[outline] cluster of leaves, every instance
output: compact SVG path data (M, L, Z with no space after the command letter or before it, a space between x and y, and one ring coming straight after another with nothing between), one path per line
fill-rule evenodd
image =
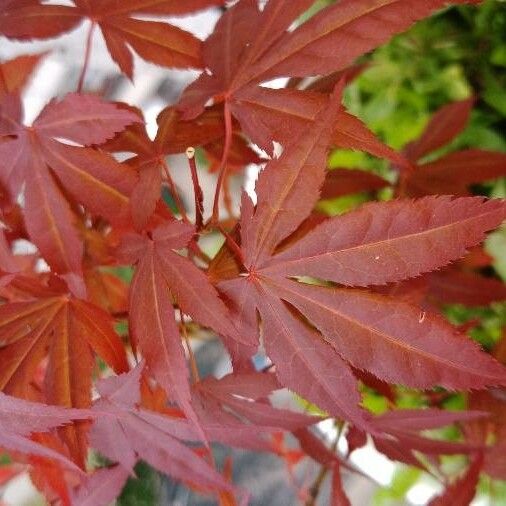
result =
M21 41L59 36L86 20L90 23L85 62L76 93L51 101L29 127L23 123L22 89L41 56L25 56L0 64L0 182L1 186L0 305L0 441L49 499L66 504L106 505L118 496L139 460L203 493L214 493L224 505L247 501L247 492L233 487L229 469L217 470L210 443L276 453L291 465L306 455L331 472L333 504L349 504L340 481L341 468L353 469L346 459L328 447L308 428L327 416L344 430L350 452L367 444L368 435L382 454L433 474L448 486L432 504L468 504L474 495L480 472L505 479L504 454L504 344L495 350L496 360L440 314L446 304L483 305L506 298L506 288L496 277L482 275L492 260L478 245L506 218L506 202L472 195L473 185L506 175L506 155L472 148L430 158L463 130L473 105L473 98L446 105L435 114L421 137L398 152L386 145L342 105L343 88L364 70L354 60L451 2L441 0L341 0L307 16L315 0L270 0L261 9L257 0L242 0L227 7L206 42L163 21L163 16L177 16L226 3L219 0L75 0L73 6L29 0L0 0L0 34ZM100 27L111 56L124 74L133 78L132 51L156 65L204 70L175 104L159 113L157 138L150 140L135 106L108 102L82 91L94 27ZM192 332L208 327L221 338L231 358L233 372L222 378L200 377L191 348ZM395 176L391 181L359 169L326 170L331 147L359 150L389 161ZM230 175L268 158L256 184L256 206L244 192L239 216L222 211ZM369 203L344 215L329 217L316 210L318 202L364 191L372 195L388 186L394 199ZM194 187L195 215L190 218L173 182L166 155L186 152ZM198 145L214 164L218 174L212 216L204 216L194 149ZM319 408L322 418L271 406L269 395L285 387ZM457 481L443 473L440 455L468 454L469 467ZM401 409L400 387L418 389L425 409ZM423 431L454 424L460 427L459 440L432 440ZM469 412L441 410L456 391L469 391ZM213 233L225 237L223 247L212 259L202 250L202 236ZM387 399L387 410L376 416L366 409L370 392ZM292 432L301 446L296 455L279 440L279 433ZM160 197L162 187L169 186L178 209L173 212ZM261 351L270 361L265 369L255 370L252 358ZM290 78L285 88L273 89L261 85L278 77ZM14 253L21 239L35 245L35 254ZM104 457L103 465L90 465L90 448ZM129 285L117 275L124 266L133 271ZM128 332L120 337L116 322L128 323ZM314 487L302 492L310 502L316 494ZM274 143L282 145L282 155L275 156ZM131 153L122 163L117 154Z

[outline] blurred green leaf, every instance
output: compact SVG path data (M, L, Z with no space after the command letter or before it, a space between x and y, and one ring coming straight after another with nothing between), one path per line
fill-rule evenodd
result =
M162 488L163 480L159 473L144 462L139 462L135 468L135 473L138 478L129 478L123 490L121 495L117 500L117 506L158 506L162 504Z

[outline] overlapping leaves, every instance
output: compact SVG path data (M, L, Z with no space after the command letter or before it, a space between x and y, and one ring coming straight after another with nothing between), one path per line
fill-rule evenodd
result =
M386 0L372 4L365 0L345 0L330 6L293 30L288 30L314 2L310 0L270 0L261 12L255 0L241 0L221 18L214 32L204 43L203 60L209 72L205 72L185 90L180 105L188 119L201 113L209 99L226 102L249 136L265 150L272 153L272 140L282 142L294 135L293 130L300 131L308 120L312 120L324 99L318 93L289 90L271 91L257 85L275 78L292 76L307 77L341 71L350 65L356 58L384 42L394 34L404 31L415 21L446 5L446 1L412 1ZM336 144L366 150L371 149L373 154L378 154L378 144L372 136L367 136L361 123L343 112ZM395 153L383 147L381 156L396 158ZM470 3L465 0L452 3Z
M73 6L53 4L48 5L35 0L24 2L8 2L0 15L0 34L18 40L44 39L60 35L77 27L82 21L87 19L100 27L110 55L126 75L133 78L133 60L132 49L141 57L156 64L176 68L201 68L201 41L190 33L168 23L142 20L142 16L180 16L212 6L223 4L223 0L196 0L181 2L170 0L160 0L140 2L132 0L119 2L115 0L76 0Z
M24 190L25 205L23 210L28 234L53 269L60 274L71 273L80 274L83 248L79 230L79 220L76 206L83 203L90 212L104 217L116 224L128 223L130 217L129 206L129 196L136 182L135 173L108 156L97 151L60 142L60 138L85 146L102 143L129 124L140 120L138 116L92 96L70 94L61 100L49 103L30 128L22 125L22 105L18 95L6 95L0 105L0 181L7 188L14 200Z
M340 0L300 25L297 20L314 2L310 0L270 0L261 10L256 0L240 0L227 10L206 42L165 22L147 21L145 17L181 15L225 3L219 0L74 0L72 7L31 0L0 0L0 33L15 39L47 38L67 32L86 19L100 28L112 57L128 77L133 75L132 51L151 62L170 67L206 69L188 89L177 106L164 109L158 118L159 132L152 143L133 108L109 104L93 96L73 94L49 104L31 126L23 126L19 92L40 57L22 58L0 65L0 169L2 219L5 229L0 236L1 293L6 302L0 308L0 388L9 394L74 408L89 408L97 355L117 374L128 372L126 349L147 362L125 374L96 382L99 397L90 411L28 405L8 397L0 397L0 408L34 410L40 418L35 422L2 415L2 447L66 463L65 452L83 468L89 445L113 462L91 475L73 495L77 504L106 504L115 498L139 459L191 486L231 499L237 492L212 464L208 440L260 451L278 451L270 438L279 431L294 431L303 451L333 471L334 501L347 504L338 469L346 464L305 429L319 418L272 407L267 398L276 390L287 387L349 427L350 450L365 443L368 432L384 455L418 466L417 454L476 453L467 472L439 501L467 501L474 491L480 468L501 477L500 445L480 457L490 432L500 434L502 425L494 419L492 431L481 413L448 414L431 408L424 411L392 411L375 418L362 408L358 380L381 390L394 403L393 383L427 390L436 386L455 391L506 385L505 368L431 310L414 305L419 298L414 279L458 260L506 217L505 201L436 196L443 193L469 194L469 185L504 173L503 158L474 150L424 163L423 157L453 139L467 119L472 101L455 104L437 113L420 140L399 154L383 144L340 104L343 85L358 71L346 69L358 57L448 2L441 0ZM207 226L177 220L160 204L161 168L170 180L165 154L183 152L188 145L203 145L213 160L225 155L218 168L255 161L246 138L272 155L274 140L282 144L283 154L269 162L258 179L256 207L243 195L239 232L232 234L205 274L198 239ZM369 204L346 215L325 219L311 214L318 199L354 189L376 190L388 184L381 178L349 171L325 172L327 152L331 145L362 150L390 160L401 173L399 194L426 198ZM190 369L182 339L190 323L219 333L231 353L235 371L221 379L199 378L196 364ZM467 442L438 442L419 435L420 431L459 421L466 422ZM57 430L64 445L62 454L26 438L31 431L46 431L65 423ZM41 273L36 256L13 255L15 240L28 237L38 248L52 273ZM313 86L291 80L285 89L275 90L259 85L276 77L328 75ZM124 286L109 269L120 262L134 267L127 306ZM262 372L254 371L250 360L260 346L259 336L272 365ZM128 320L127 344L120 341L110 313ZM491 300L461 287L479 286L466 278L457 291L469 300ZM138 156L122 164L103 152L130 151ZM490 411L490 403L473 394L470 405ZM387 284L411 281L403 297ZM55 488L54 471L42 485ZM443 283L450 270L429 279ZM455 169L464 169L462 179L452 177ZM335 82L340 83L329 99L327 92ZM479 285L481 293L493 285Z
M24 300L0 305L0 330L2 346L0 350L0 359L4 365L0 375L0 386L2 391L22 397L30 397L33 379L42 361L48 358L44 384L44 394L48 402L71 408L88 408L91 402L92 372L94 368L93 352L97 353L118 373L129 370L123 344L114 330L112 318L104 311L86 301L72 296L64 284L54 280L48 286L32 284L35 291L24 295ZM87 451L86 426L80 424L62 428L62 437L67 444L75 461L84 466Z
M250 331L256 324L255 308L260 313L264 346L282 383L336 416L361 422L357 406L359 400L348 364L369 371L385 381L421 388L439 385L454 389L482 388L488 385L503 385L506 380L504 368L438 316L414 306L362 290L340 286L361 287L406 279L435 269L463 255L466 249L482 241L486 231L495 228L505 217L506 209L503 201L485 201L480 198L455 199L443 197L370 204L354 212L327 220L303 237L277 251L277 246L297 229L317 201L319 189L325 176L325 156L339 99L338 94L321 113L313 128L288 147L280 158L269 163L257 182L258 203L255 210L247 197L243 199L241 234L245 273L242 277L223 281L218 287L235 303L237 322L249 322ZM309 283L307 276L315 280L333 281L337 286Z

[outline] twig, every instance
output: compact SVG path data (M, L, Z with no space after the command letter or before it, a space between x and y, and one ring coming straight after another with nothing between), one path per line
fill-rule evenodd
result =
M95 23L96 22L92 21L88 31L86 42L85 51L84 61L78 83L77 90L78 93L81 93L83 88L84 82L85 77L89 63L91 54L92 40L93 34L95 27Z
M322 465L312 485L309 489L309 497L304 506L315 506L318 497L325 479L331 467ZM338 432L334 441L330 449L331 453L336 453L338 444L342 434L345 423L340 423L338 427Z
M195 150L193 147L189 147L186 151L186 155L189 163L191 174L194 191L195 207L196 215L195 222L196 230L199 231L202 229L203 223L203 194L202 189L199 183L197 168L195 158Z
M227 162L231 146L232 136L232 118L229 103L227 99L224 104L225 134L225 140L223 152L219 167L219 175L215 192L211 224L217 224L219 221L219 204L221 191L227 170Z

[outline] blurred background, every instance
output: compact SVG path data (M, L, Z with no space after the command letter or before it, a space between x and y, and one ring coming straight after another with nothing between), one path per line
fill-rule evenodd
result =
M502 0L487 0L478 8L466 7L452 8L418 24L412 29L363 59L370 66L346 89L345 102L350 111L358 116L389 145L399 149L420 134L433 112L446 103L476 95L477 101L468 127L445 151L474 146L506 153L506 2ZM100 34L95 31L91 60L84 87L85 91L101 93L108 99L130 103L142 108L150 136L156 134L156 116L165 106L176 102L181 92L198 73L169 70L152 65L136 58L134 83L121 75L109 56ZM0 62L19 55L48 52L24 96L27 123L31 122L51 98L75 91L84 56L84 42L87 28L86 23L64 37L43 42L17 43L0 37ZM395 464L368 447L353 453L351 460L372 479L344 475L345 487L355 506L424 505L439 489L438 483L417 470ZM253 505L291 505L297 502L297 488L314 480L319 467L309 463L301 466L291 478L284 463L275 457L217 448L217 455L233 455L235 481L254 491ZM194 505L212 505L212 501L198 498L141 463L137 469L138 479L130 480L117 506ZM485 308L448 307L447 315L456 324L479 318L480 324L473 329L472 336L489 349L499 340L506 326L506 306L501 302ZM362 153L339 150L331 154L330 167L366 168L387 178L392 177L387 164ZM44 504L24 477L0 489L5 504L16 506ZM218 342L208 342L197 350L198 367L204 372L222 375L229 368ZM220 9L211 9L195 16L169 20L204 39L211 33L220 13ZM488 239L487 248L494 258L496 271L506 280L506 230L500 230ZM481 486L482 496L475 501L475 506L506 505L506 483L494 483L493 488L485 479ZM183 195L191 195L191 184L185 160L174 157L170 160L176 182ZM343 212L359 205L367 199L366 195L358 194L337 199L327 205L326 210L333 213ZM205 160L201 160L201 180L207 205L211 204L216 175L205 172ZM477 188L477 193L506 198L506 181L503 179ZM251 167L244 177L237 176L233 183L237 191L242 185L253 191L257 168ZM381 412L383 399L371 394L364 401L370 410ZM407 390L403 395L404 407L417 406L416 396ZM335 435L333 423L322 423L320 429L331 441ZM328 484L324 483L318 504L329 504ZM457 457L448 457L448 466L458 465ZM332 1L316 1L315 10ZM347 448L343 438L338 447L344 453ZM278 401L284 405L291 401L286 395Z

